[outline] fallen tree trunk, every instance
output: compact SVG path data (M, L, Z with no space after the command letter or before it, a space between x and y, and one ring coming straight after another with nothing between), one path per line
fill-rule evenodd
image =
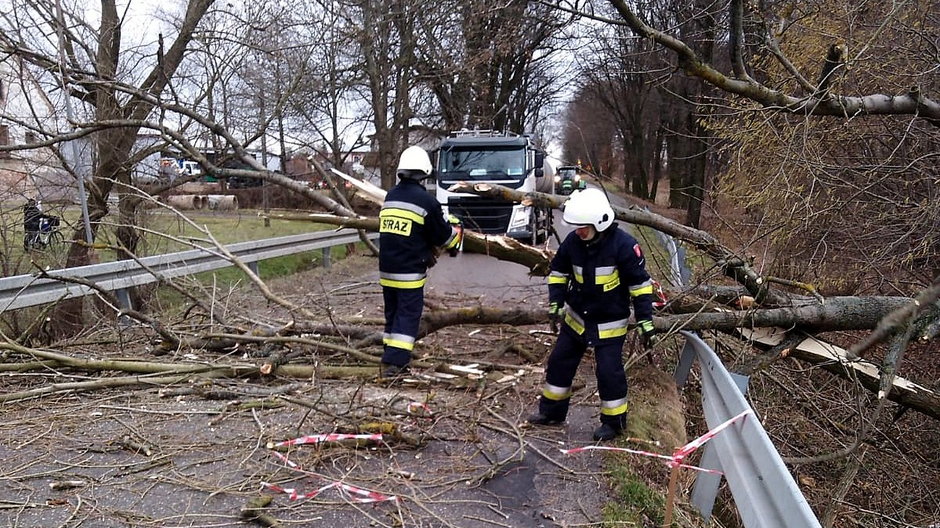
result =
M611 204L617 219L634 224L648 226L691 244L717 261L726 275L742 283L757 301L779 303L781 299L774 299L778 294L768 288L767 281L751 268L745 259L724 246L709 233L683 225L663 216L633 206L626 208ZM558 208L567 200L554 195L536 192L523 192L494 184L461 182L450 187L448 191L474 194L494 199L519 202L525 204L534 204Z
M913 303L913 299L902 297L831 297L823 304L778 308L683 314L654 317L654 324L662 331L675 328L689 330L716 330L731 331L736 328L779 327L797 327L808 332L842 331L851 330L869 330L875 327L884 316L897 309Z
M825 305L750 311L654 316L654 324L659 331L664 332L679 330L717 330L735 334L740 329L750 327L748 339L757 341L755 335L771 333L767 326L810 328L823 331L871 329L871 320L876 322L895 309L913 301L902 297L837 297L829 299ZM863 359L850 359L836 347L812 338L804 341L805 345L788 351L790 356L820 366L844 379L857 380L866 388L875 393L879 392L880 372L878 365ZM422 331L454 324L500 324L523 325L548 323L548 314L540 310L506 310L480 307L445 311L426 315L422 321ZM940 420L940 394L903 378L895 378L887 399Z
M427 312L422 316L420 334L426 335L442 328L449 326L467 324L504 324L512 326L523 326L547 323L547 313L537 310L517 308L511 309L502 309L477 306L443 311Z
M498 235L485 235L473 231L465 230L463 252L484 254L501 260L518 263L528 268L530 274L538 276L546 276L549 271L549 264L552 255L549 251L524 244L510 237ZM377 218L371 217L345 217L327 214L313 213L274 213L266 215L268 218L295 221L305 221L378 232L379 223Z

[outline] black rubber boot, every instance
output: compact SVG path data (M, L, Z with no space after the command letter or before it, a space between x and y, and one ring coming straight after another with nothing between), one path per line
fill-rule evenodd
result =
M537 425L551 426L556 425L561 425L564 421L563 419L561 420L551 418L541 413L537 413L529 416L526 421L530 424Z
M408 373L408 367L388 364L383 363L381 366L381 378L389 379L393 379L401 377Z
M594 430L593 435L593 439L596 441L608 441L613 439L622 433L622 429L615 428L612 424L602 423L601 426Z

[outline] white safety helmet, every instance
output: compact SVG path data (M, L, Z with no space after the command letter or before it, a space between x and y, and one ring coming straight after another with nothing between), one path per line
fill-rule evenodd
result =
M612 225L614 218L614 213L606 195L602 190L595 188L574 191L564 206L563 219L566 223L576 226L593 225L598 232L602 232Z
M397 173L399 177L415 179L419 180L430 176L432 172L432 167L429 156L425 150L418 146L410 146L402 152L397 169Z

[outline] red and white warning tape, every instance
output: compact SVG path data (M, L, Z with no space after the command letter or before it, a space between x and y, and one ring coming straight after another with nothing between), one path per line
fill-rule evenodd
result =
M673 454L675 461L672 465L679 465L684 458L706 443L709 440L713 438L720 432L736 421L752 413L752 409L748 409L733 417L675 451Z
M357 440L366 440L383 441L383 434L342 434L334 433L332 434L308 435L293 439L280 442L273 444L273 447L282 447L329 442L354 439Z
M278 485L262 481L261 486L276 492L287 494L291 501L312 498L329 489L336 488L351 502L362 503L368 503L388 501L399 501L397 496L387 495L353 486L339 481L331 482L317 489L304 493L299 492L296 488L285 488ZM324 434L305 436L273 444L274 447L282 447L352 439L381 441L383 438L382 434ZM282 461L285 465L298 472L310 476L318 476L314 474L304 470L296 463L292 461L285 455L276 451L270 451L273 455Z
M334 481L319 488L306 493L300 493L294 488L285 488L278 485L266 482L261 482L262 486L275 492L283 493L288 495L289 500L293 501L313 498L325 491L334 488L338 488L345 497L352 502L361 503L371 503L389 501L398 501L398 497L385 495L380 493L356 487L338 481Z
M409 414L421 414L425 416L430 416L433 414L429 406L425 403L414 401L408 402L407 410Z
M683 464L682 462L686 457L733 423L754 411L748 409L723 423L683 446L675 450L671 456L646 451L615 447L603 446L586 446L577 448L560 450L565 454L572 454L590 450L601 450L631 453L665 460L669 467L681 467L714 474L724 474L720 471Z
M577 448L560 450L565 454L573 454L590 450L597 450L623 452L656 458L663 459L671 466L674 462L674 457L646 451L606 446L595 446L591 445ZM724 474L719 471L679 463L677 467L682 467L692 469L703 472L719 474Z

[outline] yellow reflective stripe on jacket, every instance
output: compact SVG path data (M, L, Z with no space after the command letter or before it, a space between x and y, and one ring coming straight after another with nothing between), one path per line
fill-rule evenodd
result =
M387 201L383 204L382 209L385 210L391 209L408 211L417 215L423 219L428 213L427 209L417 204L411 202L396 200L391 201Z
M622 319L620 320L597 324L598 339L603 339L612 338L626 335L628 327L628 319ZM565 305L565 323L581 336L586 330L586 325L583 319L569 307Z
M561 401L570 398L571 394L572 394L571 387L562 387L551 385L547 383L543 387L542 395L547 399L554 401Z
M648 280L640 284L632 286L629 289L631 297L636 297L642 295L649 294L653 294L654 290L652 280Z
M426 283L427 277L425 273L388 273L380 272L380 285L390 287L402 289L414 289L423 287Z
M619 272L615 266L604 266L595 268L595 284L604 284L611 281L615 278L619 277Z
M616 337L626 335L627 331L628 323L627 319L620 320L598 324L598 336L600 339Z
M586 328L583 320L569 307L565 304L565 323L575 331L579 335L584 333Z
M572 269L575 281L579 283L583 283L584 282L583 277L583 268L580 266L572 266Z
M415 339L414 337L403 334L388 333L383 338L383 344L394 347L410 351L414 349Z
M390 217L400 218L410 220L418 224L423 225L424 223L424 216L414 211L401 208L394 208L384 207L380 212L379 217L382 219Z
M595 285L603 285L603 291L607 292L619 286L620 284L619 270L613 266L596 267L595 274Z
M567 284L568 280L567 275L557 271L551 271L547 279L547 284Z
M601 414L609 416L614 416L626 413L628 409L628 403L626 398L621 398L621 399L605 401L601 400Z
M461 232L456 228L452 226L452 232L450 236L443 246L446 249L450 249L455 247L459 244L460 240Z

